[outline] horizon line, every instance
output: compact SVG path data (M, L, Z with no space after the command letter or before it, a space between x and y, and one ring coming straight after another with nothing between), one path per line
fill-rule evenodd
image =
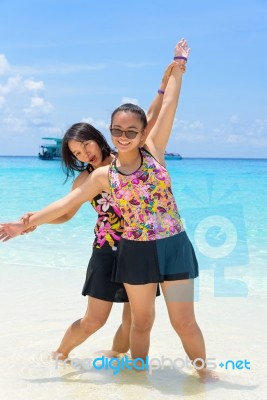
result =
M181 160L166 160L169 161L179 161L187 159L213 159L230 160L234 159L238 160L267 160L267 156L266 158L262 157L218 157L198 156L192 157L194 156L190 156L188 157L182 157ZM0 158L9 157L22 157L35 158L39 159L38 155L0 155ZM60 161L61 159L57 160L51 160L54 161ZM50 160L40 160L43 161L52 161Z

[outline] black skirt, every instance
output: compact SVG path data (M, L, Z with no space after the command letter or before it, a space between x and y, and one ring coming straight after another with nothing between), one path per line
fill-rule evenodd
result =
M106 301L119 303L128 302L128 297L124 287L122 283L111 282L111 278L116 256L116 251L113 251L111 247L107 243L101 248L93 248L92 255L89 261L86 277L82 292L84 296L88 295L95 298Z
M112 275L112 281L119 283L126 283L136 285L186 279L195 279L198 275L198 264L193 247L185 231L170 237L151 241L134 241L121 238L118 247L116 260Z

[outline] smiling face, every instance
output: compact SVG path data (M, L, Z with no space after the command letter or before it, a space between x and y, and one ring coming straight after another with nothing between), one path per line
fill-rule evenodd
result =
M125 112L126 111L119 111L113 116L112 125L110 126L111 132L113 129L122 131L122 136L118 137L114 136L111 136L114 146L121 152L130 151L143 145L144 139L144 128L142 122L137 114L129 111ZM125 131L129 131L137 133L135 138L130 139L126 136Z
M100 148L97 143L93 140L84 141L82 142L74 140L69 140L68 145L69 149L76 158L81 162L90 164L95 168L101 166L102 162L102 153Z

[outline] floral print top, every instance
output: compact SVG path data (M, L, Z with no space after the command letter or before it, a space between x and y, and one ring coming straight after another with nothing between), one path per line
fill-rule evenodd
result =
M116 250L123 231L124 224L120 209L114 201L111 195L105 192L102 192L95 196L91 203L98 215L97 223L94 229L95 237L93 247L98 248L102 248L106 243L113 249L111 250ZM90 164L87 169L89 174L94 170Z
M184 231L184 229L171 188L171 184L169 175L166 169L148 152L142 148L140 149L141 161L141 165L138 170L128 176L118 171L116 164L116 157L113 161L109 169L109 180L111 192L114 199L121 211L124 221L124 230L122 237L129 240L147 241L165 238Z

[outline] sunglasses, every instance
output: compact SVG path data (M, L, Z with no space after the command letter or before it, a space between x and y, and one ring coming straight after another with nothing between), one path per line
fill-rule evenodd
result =
M137 138L136 137L140 131L136 132L136 131L129 130L123 131L119 129L115 128L110 128L111 135L115 137L122 137L123 133L125 134L126 138L131 139Z

